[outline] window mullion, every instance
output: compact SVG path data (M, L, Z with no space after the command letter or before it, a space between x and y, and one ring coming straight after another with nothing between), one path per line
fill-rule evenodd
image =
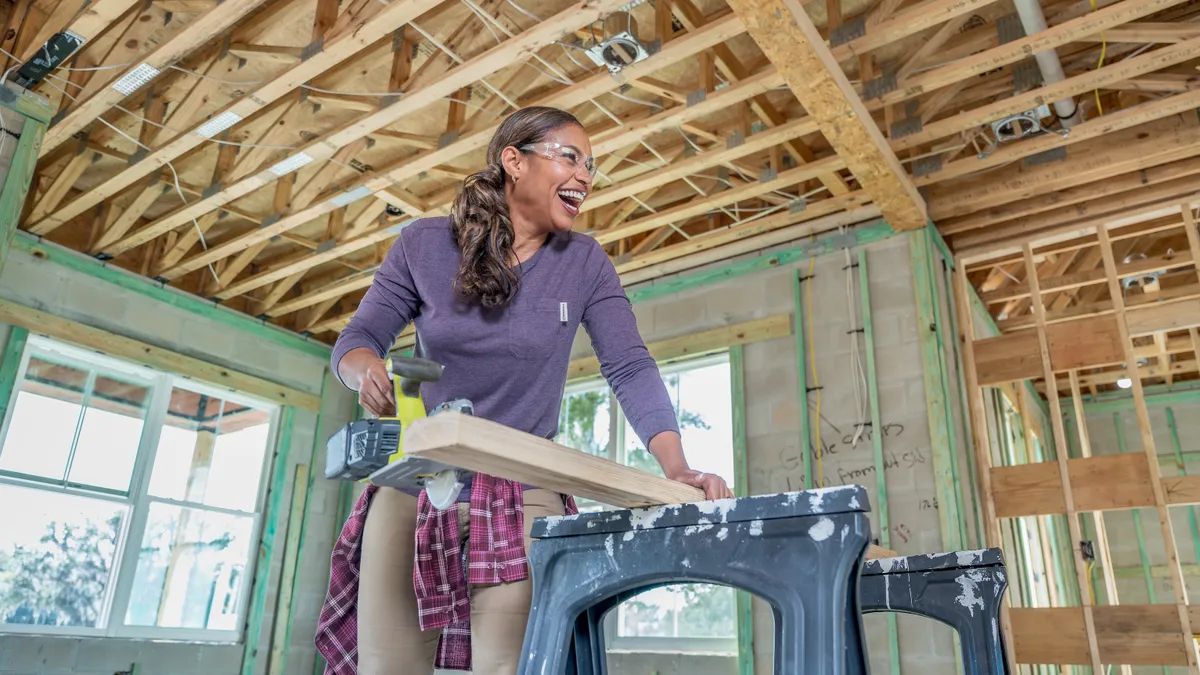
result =
M62 479L62 485L67 485L70 473L77 450L78 443L82 433L82 428L97 375L95 368L89 368L88 376L85 382L83 394L81 398L80 408L76 423L74 434L69 452Z
M114 565L118 572L116 587L113 592L107 626L109 635L120 635L125 632L125 619L130 598L142 540L145 531L150 501L147 497L162 428L165 422L173 388L173 378L168 375L161 375L156 379L139 446L130 495L132 500L131 514L124 532L124 542Z

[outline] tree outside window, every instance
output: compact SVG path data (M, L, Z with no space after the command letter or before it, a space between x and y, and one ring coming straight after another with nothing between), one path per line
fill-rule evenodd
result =
M228 641L237 640L249 590L246 582L260 521L264 479L278 415L278 407L35 336L28 341L0 434L0 512L22 516L0 519L0 631Z
M619 606L609 619L617 625L606 633L613 636L613 647L643 650L676 651L736 652L736 617L733 588L705 584L683 584L647 591ZM691 468L721 475L732 488L734 481L732 398L728 354L722 354L659 367L676 413L685 452ZM563 398L557 443L661 476L661 468L639 439L602 378L570 384ZM596 511L610 508L595 502L579 499L581 511Z

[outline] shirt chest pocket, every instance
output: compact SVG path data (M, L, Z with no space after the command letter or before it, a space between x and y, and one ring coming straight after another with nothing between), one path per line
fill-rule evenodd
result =
M553 355L561 344L574 338L573 326L577 324L577 317L571 316L572 304L567 302L551 299L538 299L512 307L509 314L509 340L508 345L511 355L520 359L544 359Z

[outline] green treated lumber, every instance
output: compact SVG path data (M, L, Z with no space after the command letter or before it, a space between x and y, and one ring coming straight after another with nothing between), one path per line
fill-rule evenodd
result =
M809 415L808 405L806 355L803 309L802 285L799 269L792 273L794 312L794 332L796 343L798 395L798 405L800 421L800 451L802 455L805 478L805 489L812 489L814 485L810 444Z
M1117 566L1113 568L1113 573L1115 578L1122 578L1131 579L1144 577L1145 571L1141 565L1132 565L1128 566ZM1170 569L1164 565L1155 565L1150 568L1151 577L1155 579L1167 579L1171 577ZM1200 564L1180 564L1185 577L1200 577Z
M1164 385L1145 386L1145 400L1148 405L1167 406L1200 402L1200 384L1192 383L1180 383L1169 389ZM1134 402L1130 394L1102 393L1098 400L1090 395L1084 396L1085 413L1103 413L1133 409Z
M865 248L859 248L857 256L861 297L861 306L869 403L871 412L872 440L877 486L877 502L876 510L879 514L879 537L881 546L890 549L890 528L882 429L881 412L878 391L873 324L871 309L867 256ZM896 616L888 612L889 660L892 675L899 675L901 671Z
M327 398L328 384L332 374L326 374L322 376L321 393L321 401L315 422L313 443L306 466L307 477L304 487L304 496L301 500L298 526L299 532L292 562L290 586L287 590L288 603L286 613L277 610L275 621L277 627L282 621L286 624L279 653L273 646L269 672L281 675L286 672L287 654L290 647L294 615L291 608L299 589L299 569L307 541L310 510L307 506L311 500L316 476L313 467L318 467L319 450L322 446L320 439L327 437L322 427L325 407L330 404ZM279 605L283 605L283 597L285 576L281 583ZM288 544L291 545L291 530L293 521L289 518L289 526ZM294 482L293 495L299 488L299 482ZM288 564L285 551L285 570ZM301 465L297 465L298 473Z
M982 510L975 479L978 474L973 452L970 446L974 437L972 433L972 421L967 413L968 409L967 391L962 357L959 346L959 326L957 314L958 307L952 296L953 276L951 259L943 268L943 286L947 303L947 313L950 323L950 335L951 353L956 373L956 388L958 395L958 421L964 433L964 439L968 446L964 452L967 463L968 478L965 482L968 488L969 502L974 521L976 538L982 543L983 536Z
M51 242L42 241L24 232L19 232L13 241L13 249L28 253L67 269L74 271L188 312L198 317L245 333L252 337L280 346L324 359L330 358L331 347L258 319L189 294L166 288L149 279L129 273Z
M309 464L296 464L294 472L291 506L286 526L285 544L283 566L273 621L273 633L269 653L267 675L283 675L286 669L293 604L304 530L304 523L312 474Z
M1175 466L1179 476L1186 476L1187 474L1184 456L1181 445L1173 408L1167 407L1166 412L1168 427L1172 443L1172 448L1176 461ZM1189 522L1194 549L1197 557L1197 561L1200 561L1200 531L1194 506L1188 506Z
M742 276L761 270L781 268L791 263L837 251L847 246L861 246L890 238L897 235L885 221L878 219L848 229L846 234L835 233L820 237L803 245L729 265L725 267L653 282L648 285L626 291L629 299L635 303L653 299Z
M240 675L254 675L260 636L263 625L270 574L271 561L276 537L276 529L282 506L295 414L295 407L285 406L280 417L280 434L272 464L272 477L267 499L267 506L263 520L263 526L255 559L252 592L245 624L245 648Z
M918 315L918 336L921 352L934 477L939 504L938 512L943 550L960 550L964 548L960 532L961 515L958 502L956 466L953 456L946 407L947 393L943 387L934 304L930 275L928 238L924 229L907 233Z
M7 409L10 404L22 358L29 335L29 331L23 327L14 325L10 329L8 340L3 355L3 359L0 363L0 424L5 418Z
M931 221L926 228L931 241L940 253L942 259L950 270L954 271L955 267L953 254L944 238Z
M742 345L733 345L729 351L729 359L731 383L733 424L734 478L733 492L736 497L749 496L744 367L744 353ZM754 675L752 599L750 594L742 590L735 590L737 626L738 656L738 675Z
M0 272L4 268L7 257L18 228L21 214L33 177L37 163L39 146L47 128L45 123L27 117L20 132L20 139L15 141L5 133L3 140L4 144L15 143L15 148L0 196L0 258ZM11 116L5 115L3 120L7 122Z
M946 326L942 318L942 304L941 299L945 296L938 292L939 286L935 270L937 266L933 254L926 255L929 290L933 311L938 360L937 369L940 379L944 416L949 444L949 457L952 471L954 492L956 496L955 513L959 536L957 549L968 549L968 539L962 505L966 502L961 483L961 473L959 469L959 439L958 434L952 423L953 409L946 354L944 334ZM932 241L931 228L926 228L927 240Z
M55 111L46 99L21 88L1 84L0 87L7 89L9 93L18 94L13 100L0 100L0 105L46 126L50 125ZM0 99L8 98L3 95ZM41 141L39 136L39 147Z

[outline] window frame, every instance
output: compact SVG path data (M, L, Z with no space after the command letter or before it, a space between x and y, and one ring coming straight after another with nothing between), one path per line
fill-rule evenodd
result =
M604 617L604 634L606 650L625 653L651 653L730 656L736 657L738 653L738 640L736 635L727 638L707 637L693 637L621 636L619 623L620 609L618 605ZM609 428L608 443L602 458L625 465L625 434L626 418L617 398L604 378L598 375L569 381L564 389L563 398L586 391L607 390L609 395ZM662 377L721 364L733 367L732 358L728 348L717 351L658 363L659 372ZM730 437L730 452L734 453L734 437ZM736 626L736 588L735 592L734 617ZM563 419L560 412L560 425Z
M126 511L121 521L98 627L54 626L0 622L0 635L37 635L145 640L150 639L225 644L242 643L257 569L269 483L278 447L283 406L269 400L111 356L55 339L31 333L22 349L19 364L9 392L9 402L0 425L0 452L7 439L18 393L24 383L30 357L41 354L146 385L150 394L128 490L122 494L108 489L57 484L42 477L23 477L15 472L0 470L0 489L11 486L101 500L123 505ZM231 630L127 625L125 621L150 508L154 503L251 518L245 565L238 583L237 628ZM198 503L153 496L148 491L172 392L178 388L266 411L269 425L253 513Z

